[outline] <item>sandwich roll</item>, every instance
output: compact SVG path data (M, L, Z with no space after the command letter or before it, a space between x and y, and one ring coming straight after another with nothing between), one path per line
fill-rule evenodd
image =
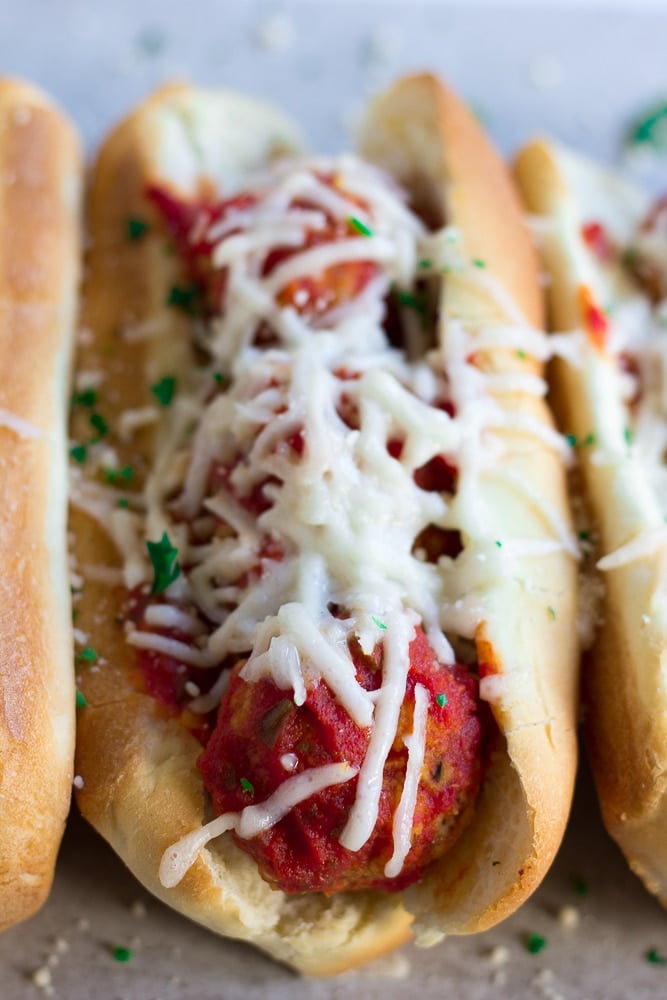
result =
M73 767L75 698L71 613L66 544L67 488L67 420L70 372L79 275L81 167L78 139L71 125L48 99L32 86L12 79L0 79L0 525L0 556L2 560L0 635L0 931L31 915L46 899L69 806Z
M514 910L540 882L559 846L569 810L576 763L575 723L578 647L574 620L578 550L567 509L564 468L571 449L554 428L544 401L543 363L547 355L536 259L509 176L468 111L437 78L406 77L368 106L357 153L326 157L308 154L296 129L277 111L233 93L173 85L157 92L110 135L97 158L88 202L91 238L78 375L96 389L89 405L73 406L72 435L78 446L72 492L77 620L86 638L78 679L88 705L80 714L77 772L83 776L80 808L147 887L165 902L221 934L246 940L305 973L324 975L347 969L401 944L413 930L421 943L488 928Z

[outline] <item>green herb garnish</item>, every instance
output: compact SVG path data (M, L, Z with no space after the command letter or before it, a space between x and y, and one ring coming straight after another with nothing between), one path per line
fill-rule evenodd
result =
M624 430L624 438L627 444L631 445L634 440L634 430L630 427L626 427Z
M373 234L372 230L358 218L354 216L350 216L348 220L354 230L361 235L368 237L372 236Z
M166 407L170 405L173 399L176 389L177 381L174 376L165 376L156 383L151 386L151 391L162 406Z
M376 626L382 630L386 630L387 629L387 625L378 618L376 616L372 616L372 621L374 622Z
M472 258L472 264L476 267L482 269L486 267L486 262L483 260L478 258L474 258L473 260Z
M574 448L577 444L577 439L576 435L570 434L566 434L566 441L569 446Z
M583 541L585 541L589 540L590 536L589 532L584 530L583 530L578 533L578 538Z
M129 500L126 498L119 498L116 504L118 508L124 509L128 509L130 505L129 504Z
M127 218L127 234L129 239L134 242L140 240L145 235L149 228L148 224L146 221L136 218Z
M549 616L552 620L556 620L556 611L554 607L550 605L547 609L547 611Z
M523 360L525 360L527 356L525 350L522 349L518 349L516 353L519 358Z
M94 648L90 646L86 646L76 654L75 661L93 664L98 660L98 655Z
M129 948L117 945L112 947L111 951L114 959L118 962L125 963L129 962L133 957L133 951Z
M502 543L500 540L496 540L495 543L496 547L500 548L502 547Z
M182 310L191 315L195 314L201 298L201 292L200 287L194 284L187 286L172 286L168 295L166 304Z
M228 387L231 381L229 376L220 372L215 372L213 376L214 380L219 387L223 388Z
M429 259L423 259L418 262L418 267L421 269L428 269L433 266L433 262Z
M244 792L254 796L254 786L247 778L243 777L240 780L240 784Z
M71 405L76 407L76 405L88 408L92 408L96 403L98 399L98 390L94 388L88 388L72 395L71 400Z
M412 292L405 290L399 290L397 293L398 300L401 305L412 309L424 316L426 309L426 303L423 295L418 295Z
M128 483L132 480L134 473L133 466L126 466L121 469L107 468L104 469L104 473L106 481L111 484L124 483Z
M69 453L71 458L78 463L81 464L85 462L87 458L88 450L86 444L80 444L72 447Z
M83 708L87 707L87 701L85 697L81 691L77 687L76 692L76 704L77 708Z
M92 427L96 432L96 435L92 438L91 443L97 443L105 437L109 429L108 423L101 414L95 412L90 415L90 423Z
M159 542L147 541L147 549L154 573L154 581L151 589L151 593L160 593L167 589L179 576L181 571L177 561L178 549L172 545L166 532L164 532Z
M443 692L439 692L436 697L436 702L439 707L444 707L447 705L448 701L447 695Z
M659 965L667 965L667 957L661 954L657 949L653 948L646 952L645 956L648 962Z
M584 896L588 894L589 888L588 884L583 877L576 875L573 879L573 883L574 891L580 896Z
M660 103L647 110L630 128L626 139L631 145L640 146L650 146L657 151L667 151L667 103Z
M526 948L529 953L536 954L540 952L545 948L547 943L545 938L541 935L534 933L529 935L526 941Z

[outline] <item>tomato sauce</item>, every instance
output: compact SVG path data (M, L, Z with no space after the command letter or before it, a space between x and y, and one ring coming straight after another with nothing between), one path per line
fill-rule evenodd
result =
M480 754L481 727L476 712L476 683L464 667L445 668L438 662L423 632L418 629L410 647L410 672L396 736L384 769L379 817L371 837L359 851L348 851L338 841L356 796L357 779L318 792L296 807L270 830L249 840L237 839L240 846L254 857L265 880L289 893L316 891L331 893L349 889L380 887L397 891L419 878L426 865L445 851L459 831L458 821L476 795L481 775ZM309 689L304 706L296 706L289 691L282 691L268 678L249 684L243 680L237 667L222 702L216 728L198 764L217 813L242 810L247 805L266 800L291 774L342 760L360 768L367 750L371 731L357 726L322 681ZM429 691L430 703L427 720L426 754L420 780L413 825L412 844L400 876L387 880L383 870L393 851L392 823L403 785L407 756L402 737L411 732L415 685L419 683ZM359 683L367 690L377 690L382 679L382 648L379 644L371 656L364 655L355 642L350 647Z

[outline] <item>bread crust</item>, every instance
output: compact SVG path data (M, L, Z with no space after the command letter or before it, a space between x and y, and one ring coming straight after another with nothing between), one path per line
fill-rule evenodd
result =
M600 621L584 674L585 732L605 825L647 887L667 904L667 704L664 687L664 660L667 637L667 597L661 584L664 552L658 550L602 574L604 586ZM550 276L550 305L553 329L573 330L585 327L578 292L581 285L599 283L600 277L582 239L581 228L586 221L600 221L622 242L627 240L648 209L646 197L609 172L576 156L547 140L537 140L520 152L515 170L529 210L548 224L541 239L545 266ZM627 417L616 374L616 362L603 346L583 350L577 364L555 363L552 382L554 401L564 430L582 440L592 432L599 446L580 455L584 491L598 540L597 557L604 557L663 519L642 467L632 459L624 440Z
M0 366L0 471L0 556L3 567L0 594L3 610L0 637L0 931L31 915L47 896L69 805L73 767L75 694L72 661L71 615L65 539L67 500L66 410L79 269L81 160L78 140L70 124L46 97L30 85L4 78L0 83Z
M153 700L133 689L122 629L113 624L123 593L93 579L86 582L79 611L105 663L102 671L80 678L90 706L80 716L77 767L86 784L77 799L85 816L108 839L142 881L166 902L218 932L251 941L304 973L327 975L360 964L406 940L414 914L423 944L451 931L463 933L488 927L512 911L538 884L559 845L569 809L576 763L575 704L577 645L571 626L576 598L574 562L560 551L542 560L518 559L518 576L492 602L492 610L475 637L488 671L502 673L506 683L493 709L498 730L474 821L447 856L432 866L424 880L404 896L366 891L339 895L291 897L270 889L260 878L252 860L225 836L204 850L176 889L164 890L156 875L162 851L206 819L206 798L195 762L200 746L177 723L161 718ZM232 97L179 88L158 92L104 143L93 178L89 209L93 239L83 321L95 334L81 354L81 366L104 370L111 420L125 408L149 404L148 384L167 371L182 370L175 355L156 354L152 342L128 343L112 336L120 323L160 316L163 343L178 343L188 321L164 308L165 291L178 273L174 259L165 256L152 237L130 245L122 236L127 218L136 213L154 223L140 194L148 179L162 178L167 160L156 156L156 131L165 136L169 115L220 122ZM403 138L393 125L415 111L427 118L423 132L409 140L413 158L418 147L425 166L417 181L391 162L389 171L421 192L430 183L439 217L444 214L462 230L467 252L497 265L518 307L532 323L541 319L536 261L505 171L469 114L438 81L428 75L406 79L370 109L362 140L362 154L386 166L385 151ZM511 448L512 469L536 483L567 522L563 471L558 457L519 432L501 431ZM480 325L500 317L493 297L457 280L448 285L446 311L469 316ZM72 513L79 563L118 565L118 558L104 533L81 513ZM532 506L490 482L485 485L501 527L507 516L524 518L535 538L544 537L546 528ZM504 406L550 424L544 401L519 392L503 396ZM504 204L495 227L472 222L477 196L488 206L487 184ZM211 166L210 151L189 172L181 164L177 186L186 192L196 191ZM242 127L254 131L261 156L266 157L277 128L253 114ZM488 351L482 363L509 372L517 369L516 352ZM119 463L132 462L152 445L147 433L137 450L118 445ZM279 130L282 142L298 150L298 141L284 121ZM147 370L150 378L128 380L128 371ZM538 369L527 359L522 371ZM104 355L113 342L113 360Z

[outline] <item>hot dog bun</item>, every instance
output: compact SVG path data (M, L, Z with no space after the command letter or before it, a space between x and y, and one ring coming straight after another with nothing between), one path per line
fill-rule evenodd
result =
M638 239L638 229L650 206L647 196L615 174L545 139L522 149L517 161L517 176L528 208L535 216L546 269L550 277L549 299L553 329L566 331L576 347L569 361L558 359L553 371L553 398L564 429L576 440L585 498L589 506L604 597L594 645L584 674L585 730L605 825L623 850L633 870L664 903L667 899L667 790L664 777L667 760L667 714L664 701L663 659L667 629L667 596L664 585L664 505L656 488L645 432L651 433L646 411L637 410L640 401L628 401L629 364L639 363L639 393L648 392L646 361L640 359L663 335L653 327L650 302L624 263L622 253ZM602 336L590 330L590 305L605 311ZM661 377L658 359L650 363L656 379Z
M27 83L0 79L0 348L2 376L0 380L0 551L2 558L2 620L0 636L0 931L29 916L42 904L50 888L55 860L69 806L72 777L75 702L69 587L65 541L67 500L66 415L78 276L80 177L80 151L74 130L47 98Z
M429 867L425 878L403 894L374 890L293 896L268 888L253 862L227 833L202 850L177 886L166 889L157 876L162 855L176 841L210 819L210 805L195 764L201 747L176 719L168 719L136 680L135 653L126 643L121 617L127 594L117 570L123 564L103 527L109 508L91 501L90 475L83 464L76 489L88 490L88 501L76 500L72 519L78 568L86 580L78 604L80 624L95 649L97 671L81 670L80 682L88 702L80 717L77 769L85 782L78 799L83 812L148 888L170 905L220 933L247 940L301 971L324 976L361 963L405 940L413 920L423 944L446 933L484 930L514 910L539 883L560 843L568 813L576 763L575 723L577 642L572 624L576 599L575 568L565 494L561 449L535 379L541 370L540 301L536 263L511 184L475 121L442 83L427 75L402 80L370 108L362 130L361 153L396 177L436 228L446 223L457 231L462 267L448 274L441 310L443 336L463 322L478 348L474 363L484 382L498 375L492 397L497 426L487 432L501 453L505 477L490 472L478 483L482 519L469 518L460 528L466 547L492 569L464 587L460 605L479 599L483 610L474 621L474 643L494 721L489 723L488 764L472 821L448 853ZM144 192L158 183L191 198L215 189L228 196L243 186L244 177L278 156L301 153L301 143L292 126L268 108L231 94L176 86L157 92L108 138L97 160L88 210L93 240L83 319L93 338L80 352L80 369L101 380L99 402L115 467L133 466L140 481L153 462L163 416L130 438L117 423L128 408L136 420L156 401L149 387L173 371L187 382L189 316L164 306L171 288L184 280L176 254L165 255L163 226ZM531 346L528 352L505 333L485 337L491 327L518 327ZM88 415L77 412L72 428L77 441L86 437ZM127 240L130 219L146 221L140 240ZM508 562L499 563L504 539Z

